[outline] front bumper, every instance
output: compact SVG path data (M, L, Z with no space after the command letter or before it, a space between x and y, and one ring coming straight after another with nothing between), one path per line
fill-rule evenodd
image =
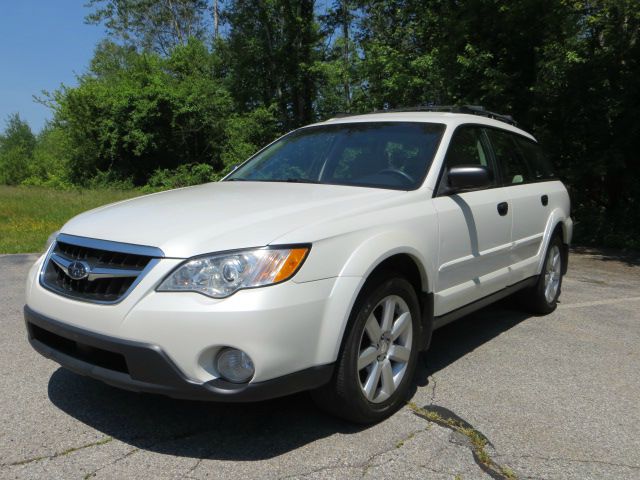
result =
M218 378L199 384L185 377L165 352L158 345L116 338L92 332L51 319L25 306L24 315L30 343L36 351L74 372L97 379L114 386L132 391L154 393L182 399L250 402L269 399L319 387L329 381L333 373L333 364L316 366L265 381L245 384L234 384Z

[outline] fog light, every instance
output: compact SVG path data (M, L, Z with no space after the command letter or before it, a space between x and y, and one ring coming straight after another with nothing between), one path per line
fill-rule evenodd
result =
M242 383L247 382L253 376L255 371L253 363L250 357L243 351L233 348L225 348L218 353L216 361L217 371L228 381L236 383Z

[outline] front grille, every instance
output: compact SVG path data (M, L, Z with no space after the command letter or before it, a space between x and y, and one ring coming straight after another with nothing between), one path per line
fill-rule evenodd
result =
M111 302L116 301L126 292L135 280L133 277L122 278L100 279L89 281L87 279L79 280L72 280L60 267L51 261L45 277L45 284L60 293L82 299L97 301L107 301Z
M62 242L57 242L55 250L69 259L90 261L98 265L109 267L132 268L144 269L151 257L138 255L119 252L102 250L75 245Z
M129 374L126 362L125 357L121 354L105 350L85 344L66 338L44 329L32 323L28 323L29 332L32 338L57 351L82 361L111 370Z
M153 259L162 256L162 252L154 248L102 241L64 235L60 235L45 262L41 276L41 282L44 287L59 294L84 301L99 303L115 303L123 299L151 265ZM74 278L69 267L81 263L86 270L84 278Z

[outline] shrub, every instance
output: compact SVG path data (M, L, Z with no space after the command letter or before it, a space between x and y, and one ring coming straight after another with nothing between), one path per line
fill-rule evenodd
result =
M84 188L92 189L129 190L133 189L134 187L133 181L129 178L125 178L120 174L112 170L105 171L99 171L90 179L81 185Z
M154 171L144 189L150 191L180 188L192 185L200 184L218 180L221 176L211 165L199 163L201 164L189 164L181 165L175 169L158 169Z

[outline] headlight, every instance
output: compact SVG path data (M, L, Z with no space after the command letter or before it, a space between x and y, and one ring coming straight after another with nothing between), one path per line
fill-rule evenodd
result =
M222 298L230 296L238 290L275 284L291 278L301 266L309 251L309 247L294 247L290 248L266 248L222 254L215 254L193 258L182 264L167 277L156 290L161 291L184 291L197 292L215 298Z
M50 234L46 242L45 248L45 252L49 250L49 248L56 239L59 233L59 230Z

